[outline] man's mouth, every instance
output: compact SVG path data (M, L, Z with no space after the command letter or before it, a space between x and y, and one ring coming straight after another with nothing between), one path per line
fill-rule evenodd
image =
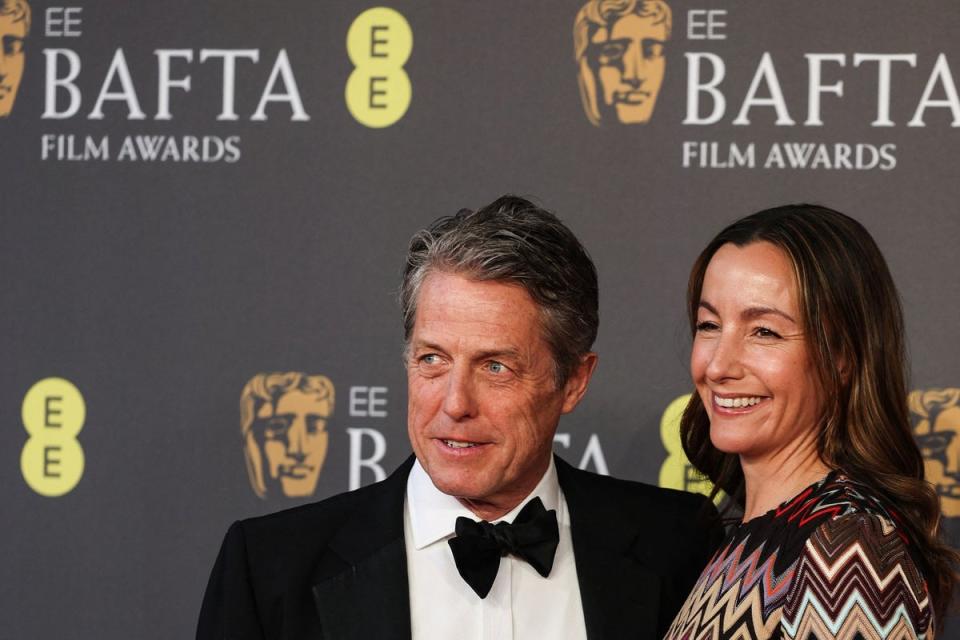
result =
M313 466L301 463L290 465L280 465L278 468L278 475L281 476L291 477L297 479L301 479L306 477L314 470Z
M633 105L639 105L646 101L650 97L650 93L646 91L617 91L615 94L615 100L618 102Z
M458 449L470 448L478 446L480 443L465 441L460 441L443 439L442 441L446 446L451 448Z

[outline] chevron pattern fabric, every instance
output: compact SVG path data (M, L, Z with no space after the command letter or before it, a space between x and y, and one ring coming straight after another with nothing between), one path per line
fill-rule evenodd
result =
M932 640L932 608L912 544L898 523L900 516L871 489L836 470L779 507L736 528L705 568L664 640Z

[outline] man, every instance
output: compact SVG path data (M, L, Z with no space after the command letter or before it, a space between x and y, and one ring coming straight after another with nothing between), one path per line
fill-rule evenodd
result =
M29 33L31 20L31 9L26 0L0 0L0 118L10 116L22 76L24 65L24 41Z
M241 395L241 426L249 479L256 494L263 499L275 494L281 494L287 497L308 497L313 495L321 469L326 457L329 436L326 430L326 422L333 412L335 395L333 384L327 377L320 375L308 375L298 372L257 374L245 386Z
M925 477L935 488L939 496L943 513L947 517L960 517L960 388L913 390L908 397L909 406L914 416L914 434L924 458Z
M598 358L591 350L598 326L598 294L595 267L575 236L551 214L522 199L507 196L474 213L467 210L441 220L415 236L410 246L400 294L405 330L409 398L408 431L415 455L385 481L305 507L234 524L228 533L207 588L198 629L199 639L334 638L496 639L660 638L712 550L717 530L704 518L716 514L705 498L583 472L552 456L552 441L561 415L572 411L583 397Z
M669 6L662 0L589 0L581 9L574 21L574 46L578 69L579 83L584 110L591 123L598 126L605 120L615 120L622 124L647 123L651 118L665 72L664 44L670 38L672 18Z

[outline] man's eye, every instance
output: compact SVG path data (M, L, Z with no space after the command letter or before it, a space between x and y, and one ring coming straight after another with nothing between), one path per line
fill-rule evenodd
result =
M322 431L324 427L324 419L318 416L313 416L311 415L306 417L306 429L307 433L312 435Z
M276 438L284 435L289 426L287 421L283 418L275 417L266 421L265 435L269 438Z
M5 37L3 40L3 46L4 54L8 56L21 54L23 51L23 39L15 37Z
M658 58L663 56L663 51L664 47L663 43L659 41L648 40L643 42L643 54L646 59Z
M601 46L599 53L600 62L603 64L609 64L618 60L623 56L625 49L624 45L617 43L608 43Z
M929 455L937 454L945 450L949 443L951 438L942 436L939 434L930 434L932 435L921 436L917 438L919 446Z
M426 365L434 365L439 363L441 358L436 354L427 354L419 357L419 363Z
M497 374L503 373L507 371L507 367L501 363L496 361L490 361L487 366L488 370L492 373Z

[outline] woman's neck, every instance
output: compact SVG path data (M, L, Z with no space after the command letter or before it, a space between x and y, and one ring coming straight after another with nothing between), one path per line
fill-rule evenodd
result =
M775 508L795 495L808 486L821 479L830 471L830 467L821 460L816 448L802 453L794 451L789 454L768 456L761 459L748 459L741 455L741 466L743 470L745 483L745 505L743 522L746 522Z

